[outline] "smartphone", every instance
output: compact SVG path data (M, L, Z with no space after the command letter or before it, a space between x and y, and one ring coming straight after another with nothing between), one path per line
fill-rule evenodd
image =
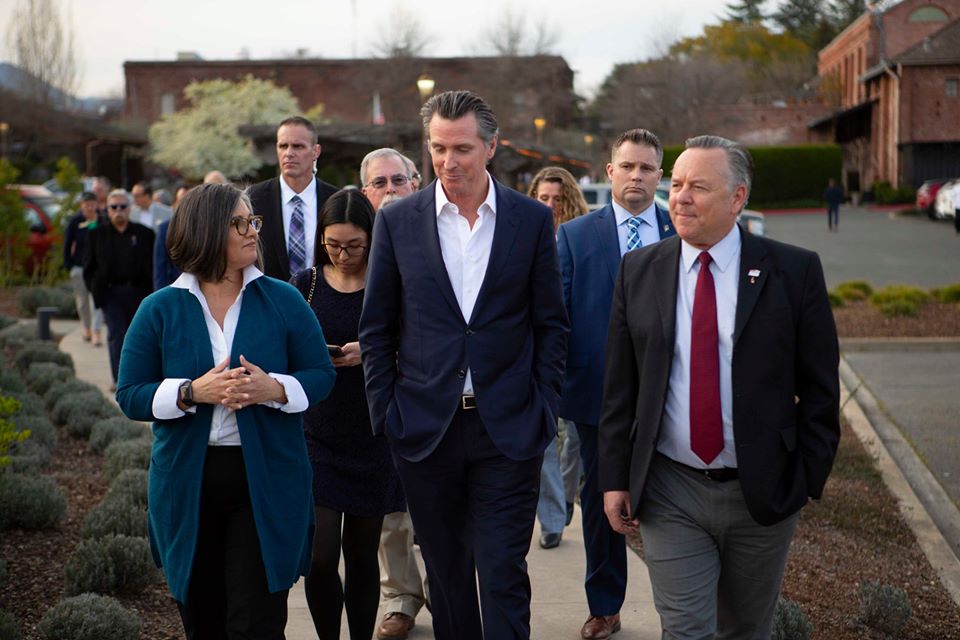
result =
M332 345L327 345L328 352L331 357L341 357L345 355L340 346Z

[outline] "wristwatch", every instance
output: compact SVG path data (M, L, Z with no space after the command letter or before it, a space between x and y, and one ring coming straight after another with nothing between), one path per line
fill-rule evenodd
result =
M181 404L187 407L192 407L196 404L193 399L192 386L192 380L186 380L181 383L178 389L178 399Z

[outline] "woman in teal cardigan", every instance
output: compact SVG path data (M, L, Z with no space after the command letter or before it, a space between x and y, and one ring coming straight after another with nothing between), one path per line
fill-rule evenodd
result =
M212 637L283 638L288 588L309 570L314 523L310 465L303 435L302 412L328 395L336 376L316 317L295 287L265 276L258 270L260 217L251 215L249 199L234 186L205 184L190 191L170 222L167 240L171 260L184 272L180 279L143 300L123 344L116 397L125 414L132 419L153 422L153 447L149 481L149 537L155 560L164 571L189 639Z

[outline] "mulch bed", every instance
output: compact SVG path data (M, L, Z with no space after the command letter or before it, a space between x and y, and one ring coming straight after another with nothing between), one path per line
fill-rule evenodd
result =
M891 338L914 337L960 337L960 304L946 304L934 301L921 305L915 316L901 316L887 317L865 300L845 303L843 307L833 309L839 335L843 338Z

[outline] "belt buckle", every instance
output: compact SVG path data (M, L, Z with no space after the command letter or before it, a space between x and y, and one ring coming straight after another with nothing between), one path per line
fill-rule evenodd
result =
M461 395L461 408L464 410L473 410L477 408L476 399L474 395Z

